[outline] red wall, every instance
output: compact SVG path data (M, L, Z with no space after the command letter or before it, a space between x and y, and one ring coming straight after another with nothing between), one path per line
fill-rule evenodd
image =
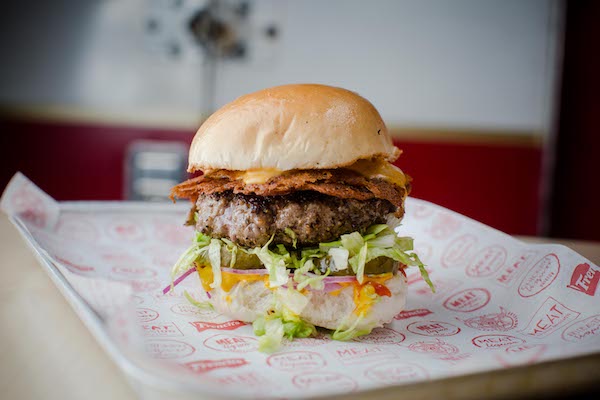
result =
M511 234L535 234L538 220L538 198L540 175L541 151L539 147L507 143L481 144L466 144L462 141L453 142L411 141L396 142L404 151L397 164L414 179L412 195L444 206ZM1 151L0 188L4 187L15 171L21 171L57 200L105 200L122 198L124 159L127 145L136 139L173 140L189 143L195 132L127 127L31 121L6 119L0 121L0 147Z

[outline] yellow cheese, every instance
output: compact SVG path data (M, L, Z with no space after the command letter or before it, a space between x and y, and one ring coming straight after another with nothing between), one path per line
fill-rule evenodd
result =
M245 184L263 184L267 182L272 178L281 175L283 171L276 169L270 169L260 169L248 170L240 174L240 178L244 181Z
M406 187L406 177L402 170L390 163L383 160L378 159L376 160L360 160L351 165L346 168L359 173L368 179L382 179L387 181L400 187Z
M221 288L226 292L228 292L238 283L242 281L248 282L263 281L268 285L268 275L254 274L237 274L221 270L222 279ZM209 286L213 283L214 278L211 266L201 266L196 268L205 291L209 291L213 289Z
M351 165L344 168L357 172L368 179L382 179L387 181L400 187L406 187L406 177L402 170L392 164L380 159L372 160L363 160L358 161ZM239 179L243 180L245 184L262 184L266 183L273 178L291 171L283 171L272 168L266 168L264 169L255 169L244 171L236 171L234 175L234 179ZM208 170L204 172L208 177L213 171Z

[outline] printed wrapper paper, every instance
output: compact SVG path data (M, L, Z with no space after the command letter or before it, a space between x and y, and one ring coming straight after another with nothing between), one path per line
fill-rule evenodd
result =
M68 283L68 288L86 304L79 316L94 313L100 322L91 326L94 334L107 339L108 347L117 349L117 363L128 372L123 363L143 371L140 379L175 382L188 390L234 397L264 397L289 398L342 393L426 381L594 353L600 351L600 304L598 300L600 267L562 245L530 245L432 203L409 198L406 203L406 214L399 234L415 237L415 250L426 264L437 291L433 295L415 267L408 270L409 291L407 306L387 327L375 329L370 335L347 342L333 341L323 332L318 337L287 342L276 354L260 354L251 326L210 311L197 309L183 298L183 290L204 301L197 274L191 275L166 296L161 291L171 282L170 269L182 251L190 245L193 230L183 226L188 205L155 205L114 202L57 203L18 173L7 187L0 204L43 260L59 271Z

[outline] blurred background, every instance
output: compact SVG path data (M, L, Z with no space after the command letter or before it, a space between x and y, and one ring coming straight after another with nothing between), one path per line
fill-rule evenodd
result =
M0 16L0 190L18 170L58 200L164 200L170 187L185 178L187 148L199 124L215 109L243 94L278 84L306 82L328 84L352 89L370 100L380 111L397 144L405 152L396 163L414 178L413 196L437 203L511 234L600 240L599 183L600 103L600 1L502 0L279 1L275 0L50 0L42 2L3 1Z

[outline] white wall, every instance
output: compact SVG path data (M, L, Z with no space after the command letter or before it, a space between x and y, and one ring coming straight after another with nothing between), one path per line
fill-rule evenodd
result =
M281 35L275 47L250 54L249 61L224 63L218 75L216 104L221 105L241 94L269 86L290 82L317 82L343 86L361 93L377 106L388 124L392 126L459 128L547 132L555 80L556 50L560 41L557 0L414 0L390 1L328 0L293 1L255 0L252 9L257 20L275 19L280 26ZM151 50L152 45L143 32L144 16L161 8L142 0L77 2L62 0L13 25L11 43L1 38L4 55L0 71L0 104L58 104L102 111L113 116L127 115L142 120L149 117L176 120L194 125L202 112L202 63L192 56L180 61L168 61ZM163 18L184 20L181 16L185 9L176 13L165 8ZM8 55L4 47L13 46Z

